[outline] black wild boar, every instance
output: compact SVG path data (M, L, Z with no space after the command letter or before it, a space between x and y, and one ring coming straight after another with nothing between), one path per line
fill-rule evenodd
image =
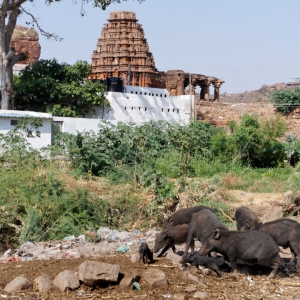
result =
M292 258L290 262L293 262L297 256L297 268L300 268L300 228L300 224L296 221L291 219L285 218L281 218L276 220L262 224L253 229L255 230L266 233L272 236L276 243L284 248L288 248L289 247L292 253Z
M199 252L200 255L207 255L210 251L215 251L225 256L225 259L229 261L234 273L237 273L237 260L241 260L245 262L253 263L257 263L264 266L270 267L273 269L268 278L273 278L276 274L280 260L279 251L280 253L279 247L271 236L265 233L253 230L251 231L222 231L218 229L209 235Z
M255 213L250 209L244 206L242 206L236 210L235 217L237 230L250 230L262 224L259 220Z
M194 214L193 213L192 219L189 226L189 230L188 234L186 247L185 254L187 254L190 246L194 239L195 238L197 238L201 243L203 245L207 237L213 232L217 229L224 230L228 230L227 226L221 223L216 214L210 210L204 209ZM193 248L192 250L192 254L194 252Z
M179 262L183 264L188 263L192 264L191 265L191 266L195 266L199 271L199 265L206 267L211 269L217 273L219 277L222 277L222 274L218 267L224 264L224 257L217 258L211 257L202 256L198 253L188 253L184 255L183 255L182 259Z
M209 207L203 206L195 206L193 207L180 209L172 214L169 218L166 219L163 225L163 229L167 228L171 226L175 226L185 224L189 224L192 218L192 214L193 214L202 210L205 209L211 210L213 212Z
M175 245L179 244L186 243L189 230L189 225L187 224L182 224L184 225L173 226L169 227L156 235L154 249L154 253L158 252L159 250L163 248L162 252L157 256L160 257L170 248L172 248L173 252L175 252ZM192 241L191 246L194 251L194 241Z
M150 261L150 263L153 263L153 254L151 250L149 248L147 244L148 243L143 242L140 246L139 249L139 253L140 257L139 258L139 262L142 259L144 263L144 264L149 262L147 261Z

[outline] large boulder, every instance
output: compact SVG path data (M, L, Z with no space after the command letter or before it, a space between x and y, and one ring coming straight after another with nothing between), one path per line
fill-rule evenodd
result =
M120 266L111 264L104 263L93 261L87 260L80 265L79 268L78 272L79 278L83 283L89 286L93 286L100 285L104 283L117 283L119 275L120 270Z
M30 289L28 288L32 288L33 284L26 278L22 276L18 276L5 286L4 290L7 292L15 292Z
M79 287L80 285L79 280L75 272L67 270L65 270L57 275L52 283L62 291L65 291L67 288L73 290Z

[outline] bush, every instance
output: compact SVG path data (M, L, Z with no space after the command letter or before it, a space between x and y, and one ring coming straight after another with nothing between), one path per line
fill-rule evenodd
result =
M300 88L294 88L296 89L281 91L277 91L273 93L271 101L273 102L275 107L277 111L285 113L289 113L291 112L300 105Z

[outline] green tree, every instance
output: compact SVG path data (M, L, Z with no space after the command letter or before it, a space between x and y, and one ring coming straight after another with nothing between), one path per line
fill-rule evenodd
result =
M52 38L56 40L61 39L55 34L44 31L40 26L37 18L24 8L24 4L35 1L31 0L2 0L0 3L0 75L1 97L0 109L14 109L13 88L13 65L25 57L27 53L21 53L15 56L15 49L10 48L10 44L13 32L17 23L18 16L28 16L31 24L35 24L38 29L39 29L40 33L48 38ZM84 4L90 3L95 7L106 9L110 4L117 3L128 0L80 0L81 6L80 12L83 17L84 13ZM45 4L49 5L55 2L60 2L64 0L44 0ZM145 0L137 0L139 3Z
M271 100L276 108L276 110L281 112L288 113L292 111L299 106L300 106L300 88L294 88L296 89L281 91L277 91L272 95L272 99Z
M55 58L51 60L40 60L32 65L25 68L18 79L15 83L15 105L18 110L29 110L52 113L57 116L63 116L76 117L85 116L88 112L93 107L108 103L104 96L105 88L104 84L87 80L87 78L90 73L90 67L86 61L78 61L73 65L63 64L59 64Z

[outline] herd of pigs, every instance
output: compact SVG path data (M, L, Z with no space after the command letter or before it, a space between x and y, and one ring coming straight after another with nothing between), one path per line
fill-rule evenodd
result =
M180 262L184 265L189 264L196 267L199 271L199 265L214 270L221 278L222 274L219 268L224 262L231 267L235 274L237 271L237 260L249 263L256 263L273 269L268 278L274 278L277 272L281 259L279 255L280 251L279 245L285 249L289 247L292 254L291 263L297 258L297 268L300 268L300 260L299 256L300 250L300 225L297 221L287 218L282 218L269 222L261 223L255 213L244 205L236 210L235 217L237 230L231 230L220 221L214 211L208 207L204 206L196 206L189 208L181 209L172 214L163 224L162 232L156 235L153 253L146 243L141 244L139 250L140 260L142 259L145 264L148 261L153 262L153 254L161 251L158 255L159 258L170 248L175 252L175 245L186 243L186 248ZM194 248L194 239L198 239L202 246L199 252L195 253ZM216 253L223 255L218 257ZM187 251L191 248L191 252Z

